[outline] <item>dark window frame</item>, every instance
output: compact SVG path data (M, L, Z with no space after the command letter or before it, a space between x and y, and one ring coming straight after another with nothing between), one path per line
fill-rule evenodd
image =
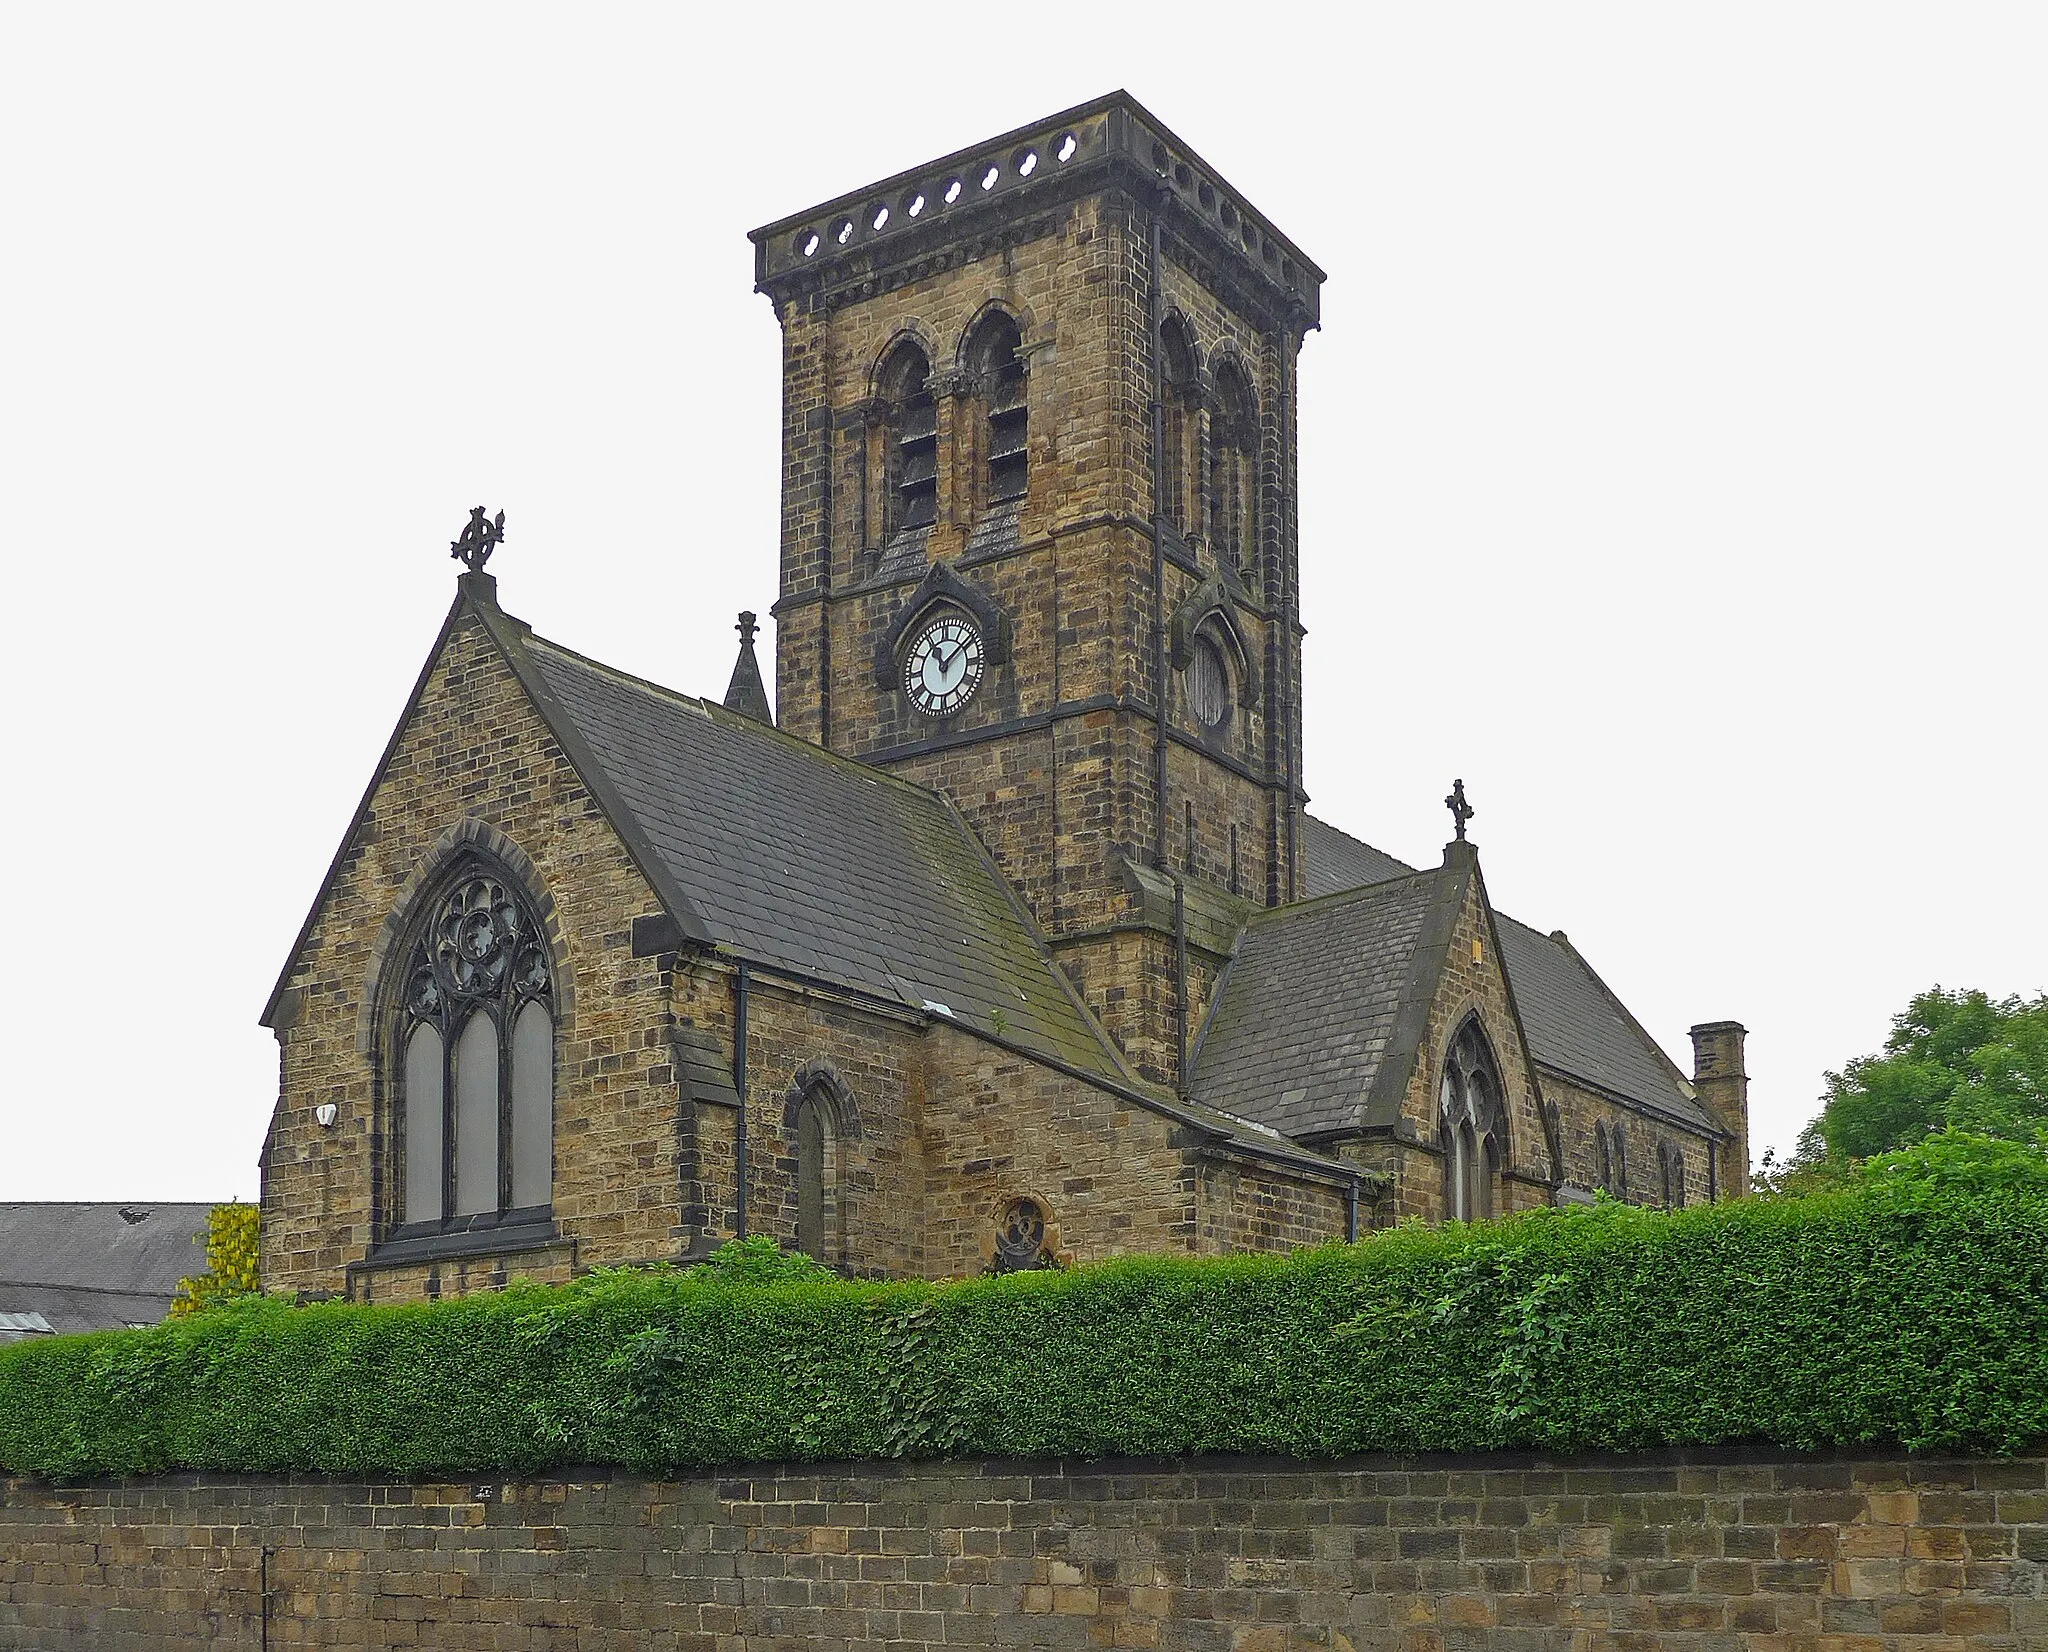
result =
M385 1248L514 1231L523 1239L552 1235L554 1124L558 1091L561 1016L553 948L538 914L542 906L501 861L471 849L436 878L395 955L395 983L387 1016L391 1105L390 1164L382 1226ZM459 1093L458 1046L477 1015L485 1016L495 1032L497 1071L496 1197L484 1211L461 1212L457 1176ZM544 1010L548 1034L547 1137L547 1201L516 1205L516 1046L519 1023L530 1005ZM432 1030L440 1045L440 1215L415 1217L408 1209L409 1045L421 1028ZM472 899L478 890L493 890L512 924L493 912L488 937L475 933L486 914Z

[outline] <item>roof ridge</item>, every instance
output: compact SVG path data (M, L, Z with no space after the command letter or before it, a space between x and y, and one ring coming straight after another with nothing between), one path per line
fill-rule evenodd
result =
M1246 919L1246 929L1281 917L1325 908L1371 896L1382 895L1398 886L1438 877L1447 869L1442 865L1430 868L1418 868L1397 877L1269 907L1256 908Z
M623 684L690 707L717 725L748 735L776 740L805 757L851 773L852 777L915 794L943 807L947 800L940 792L892 772L731 710L721 703L662 684L602 661L537 633L510 616L504 617L526 630L526 644L536 645L597 671Z

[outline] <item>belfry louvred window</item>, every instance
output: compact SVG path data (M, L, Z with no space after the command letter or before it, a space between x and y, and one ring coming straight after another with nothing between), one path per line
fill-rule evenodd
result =
M970 356L986 416L986 476L987 502L992 505L1024 498L1028 482L1028 433L1027 376L1020 350L1021 338L1016 321L1005 313L993 312L977 328Z
M1179 535L1188 536L1194 525L1190 513L1196 485L1193 479L1199 471L1198 430L1198 366L1193 336L1180 315L1168 315L1160 329L1162 391L1161 434L1163 445L1160 470L1161 512Z
M1256 476L1257 426L1256 402L1247 376L1235 360L1225 359L1216 370L1216 410L1212 421L1210 474L1212 538L1219 557L1232 562L1241 573L1251 574L1257 561L1257 499Z
M552 1193L555 996L546 937L509 881L481 867L470 867L431 905L425 927L412 946L399 1012L402 1087L399 1218L405 1226L467 1221L548 1207Z
M921 348L907 340L892 353L881 375L881 392L885 407L883 467L885 475L884 524L887 533L930 526L937 516L937 407L929 386L929 361Z

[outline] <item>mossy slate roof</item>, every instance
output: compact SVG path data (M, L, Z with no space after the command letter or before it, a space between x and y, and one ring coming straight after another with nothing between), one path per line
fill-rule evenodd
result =
M1426 921L1447 871L1408 874L1358 890L1256 913L1244 928L1197 1055L1194 1096L1296 1137L1356 1130L1368 1124L1371 1093L1410 991L1419 949L1425 944Z
M1495 920L1504 965L1533 1058L1544 1067L1709 1132L1717 1128L1697 1100L1688 1093L1677 1071L1569 943L1496 912ZM1307 892L1311 899L1361 885L1376 885L1414 875L1404 863L1313 817L1304 816L1302 846Z
M954 1019L1089 1073L1117 1081L1127 1077L1077 1002L1028 919L960 818L941 797L710 703L643 682L525 632L512 644L542 681L711 941L744 959Z

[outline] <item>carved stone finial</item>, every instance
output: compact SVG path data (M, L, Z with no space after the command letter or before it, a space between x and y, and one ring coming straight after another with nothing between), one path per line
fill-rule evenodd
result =
M504 538L505 512L501 509L494 520L487 519L485 506L472 507L469 520L459 538L451 543L451 557L460 560L471 573L481 573L493 552Z
M1463 780L1455 779L1452 791L1443 802L1453 815L1456 841L1462 842L1466 840L1466 824L1477 812L1466 800Z
M757 721L772 725L773 719L754 646L758 626L753 611L742 611L738 617L737 629L741 640L735 667L723 702L727 708Z

